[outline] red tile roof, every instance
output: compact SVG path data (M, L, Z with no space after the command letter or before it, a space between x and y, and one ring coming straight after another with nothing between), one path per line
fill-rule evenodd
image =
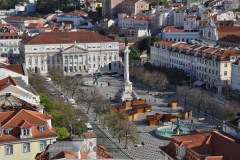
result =
M162 40L159 41L154 43L156 43L161 45L165 45L170 46L175 43L173 42Z
M114 42L114 40L91 31L83 30L78 30L80 31L70 32L62 32L58 31L52 32L45 32L38 35L32 37L28 37L24 38L23 39L21 42L26 45L30 45L47 44L58 44L77 43L93 43L110 42Z
M167 26L162 29L168 32L184 32L184 30L182 29L176 29L175 27L171 26Z
M228 35L233 35L240 36L240 26L220 26L222 27L217 27L218 37L218 39L220 39Z
M96 138L97 137L95 133L91 132L85 132L80 135L86 138Z
M177 146L186 147L187 149L186 153L183 159L186 160L192 155L194 159L199 160L223 160L221 159L230 160L237 160L239 156L240 150L240 144L236 143L235 140L218 131L212 131L214 132L195 133L184 135L177 135L172 137L172 139L168 145L162 148L165 152L173 158L176 158L176 148Z
M75 157L74 154L66 151L63 151L59 153L50 159L77 159L76 155Z
M143 20L150 21L151 19L151 17L146 15L140 14L136 14L138 15L132 15L128 17L124 18L125 19L139 20Z
M0 143L2 142L6 142L22 140L18 137L20 137L21 131L20 129L24 127L29 127L31 128L32 138L42 138L53 137L57 137L57 134L54 129L49 126L48 127L47 121L48 119L52 119L52 117L46 114L42 114L39 112L22 109L22 110L13 111L1 112L0 113L0 126L2 127L2 131L0 133ZM5 135L5 134L4 130L8 128L12 128L12 135ZM41 132L39 130L39 125L41 125L45 126L45 131Z
M81 10L75 10L77 11L72 11L64 14L74 15L83 16L89 15L88 14Z
M13 78L9 76L9 77L4 78L0 80L0 91L8 87L8 86L12 85L16 86L17 84L14 78Z
M97 145L97 159L105 159L112 158L112 154L106 151L108 150L103 146L101 145Z
M11 71L24 75L25 75L24 72L23 65L21 64L11 64L9 65L4 65L4 68Z
M21 21L34 20L40 20L41 18L34 17L30 17L16 16L11 16L6 18L3 20L12 21Z

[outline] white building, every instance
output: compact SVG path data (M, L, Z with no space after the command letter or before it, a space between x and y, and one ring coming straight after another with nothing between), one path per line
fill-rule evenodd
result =
M150 25L151 19L150 21L150 16L140 14L129 16L125 14L118 14L118 27L123 28L137 28L147 30L145 29L150 29Z
M175 27L171 26L167 26L162 29L161 33L160 33L157 35L161 38L160 39L168 41L180 42L181 41L189 43L189 42L194 41L198 41L200 39L199 32L194 32L186 31L182 29L176 29Z
M226 11L222 12L222 11L218 13L217 13L216 17L217 15L217 21L236 21L236 14L232 11Z
M114 72L118 71L120 66L119 51L119 43L112 40L108 38L91 31L83 30L72 32L46 32L33 37L28 37L23 39L20 43L20 52L22 57L26 64L26 68L32 71L41 73L46 75L51 67L55 67L61 69L66 73L73 73L94 72L99 69L103 71Z
M219 22L215 22L211 19L206 25L202 26L199 27L199 29L201 37L201 41L205 44L211 46L216 45L218 41L226 36L233 35L240 36L240 26L221 26L217 23Z
M0 19L7 18L5 17L12 16L16 16L17 15L17 11L14 9L11 9L7 10L0 10Z
M206 83L206 88L213 87L218 88L218 91L221 91L221 88L231 81L231 63L237 59L240 55L240 50L228 49L221 48L217 47L209 47L199 44L187 44L183 42L176 43L165 41L160 41L155 43L153 47L151 47L151 63L157 66L173 67L184 70L186 73L190 74L193 79L200 80Z
M19 32L16 28L9 24L0 24L0 54L1 56L10 57L15 57L19 56L19 53L18 44L21 39L20 35L19 37Z
M173 11L170 9L164 9L166 8L161 9L158 5L156 13L151 16L151 32L154 36L155 35L160 32L160 31L163 26L167 26L172 24L173 18Z
M56 20L58 23L71 24L73 28L78 28L76 29L83 28L92 28L93 26L91 22L92 21L88 16L88 14L80 10L81 11L74 11L66 13L64 13L60 15L57 16L57 20Z
M186 11L184 10L182 10L178 9L180 10L175 10L173 13L173 17L174 15L173 20L174 18L173 25L176 27L183 27L184 25L184 18L186 14Z
M36 12L36 10L37 0L30 0L27 2L20 2L16 5L15 6L15 10L19 13L25 13L27 14Z
M198 18L194 15L186 15L184 18L184 30L190 31L194 30L198 30L199 24L199 20L196 19Z
M232 69L231 72L231 78L232 76L231 81L231 87L233 90L237 90L240 91L240 64L238 59L237 61L231 64Z

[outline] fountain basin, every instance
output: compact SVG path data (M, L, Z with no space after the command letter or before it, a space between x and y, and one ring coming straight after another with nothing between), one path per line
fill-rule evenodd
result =
M98 83L94 83L94 81L86 81L82 84L85 86L94 87L104 87L108 86L108 82L104 81L98 81Z
M170 139L171 139L173 135L180 135L188 134L190 131L191 130L187 127L183 126L181 126L181 130L184 131L179 133L179 134L178 133L174 133L174 128L176 128L176 125L171 126L173 125L169 126L163 126L156 129L155 132L158 136L163 138Z

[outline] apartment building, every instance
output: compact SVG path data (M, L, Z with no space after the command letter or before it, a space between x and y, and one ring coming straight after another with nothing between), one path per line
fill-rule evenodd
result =
M18 44L21 39L19 31L13 26L9 24L0 24L0 55L3 56L11 58L12 57L19 56L19 53Z
M166 27L162 27L161 31L158 35L162 40L178 42L182 41L185 42L190 43L192 41L198 41L200 38L199 32L197 31L190 31L189 29L189 31L182 29L178 29L172 26L164 26Z
M200 22L195 15L186 15L184 18L184 30L190 31L194 30L198 30L199 26L199 22Z
M118 27L123 28L134 28L145 29L145 30L150 28L150 24L151 20L150 16L140 14L134 15L128 16L130 15L123 14L119 14L118 21Z
M204 45L196 43L197 44L188 44L184 42L172 42L161 40L163 41L156 42L152 48L151 46L151 63L157 66L173 67L184 70L187 73L195 80L200 80L205 83L207 88L212 87L217 88L220 93L222 87L231 81L231 63L240 57L240 49L228 49L217 47L208 47Z
M0 113L1 130L0 139L0 151L1 159L7 160L20 159L30 160L34 159L37 153L41 151L45 150L46 146L53 143L57 139L57 134L53 128L51 122L52 117L49 115L40 113L40 112L21 109L21 110L1 112Z
M27 37L22 40L19 47L21 56L26 64L26 68L31 71L43 74L47 74L52 67L55 67L61 69L66 73L73 73L94 72L98 70L105 71L114 72L118 71L120 66L119 49L119 43L115 41L104 36L98 34L92 31L82 30L68 32L67 31L59 32L60 31L52 32L47 32L37 35L33 37Z
M148 10L149 10L149 3L143 0L126 0L120 3L120 13L124 13L128 14L132 15L131 14L135 15L143 11Z
M70 24L72 28L92 28L93 26L91 22L92 20L87 16L89 15L81 10L76 10L71 12L66 13L62 13L62 14L57 16L56 22L61 23L65 24L63 25Z

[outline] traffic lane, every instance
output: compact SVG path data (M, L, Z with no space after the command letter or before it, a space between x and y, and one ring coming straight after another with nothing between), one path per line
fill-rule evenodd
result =
M126 155L113 144L112 141L111 141L105 136L106 135L101 132L103 131L100 131L96 125L92 123L92 125L94 132L97 136L97 144L102 145L107 148L107 151L113 154L113 158L116 159L129 159Z

